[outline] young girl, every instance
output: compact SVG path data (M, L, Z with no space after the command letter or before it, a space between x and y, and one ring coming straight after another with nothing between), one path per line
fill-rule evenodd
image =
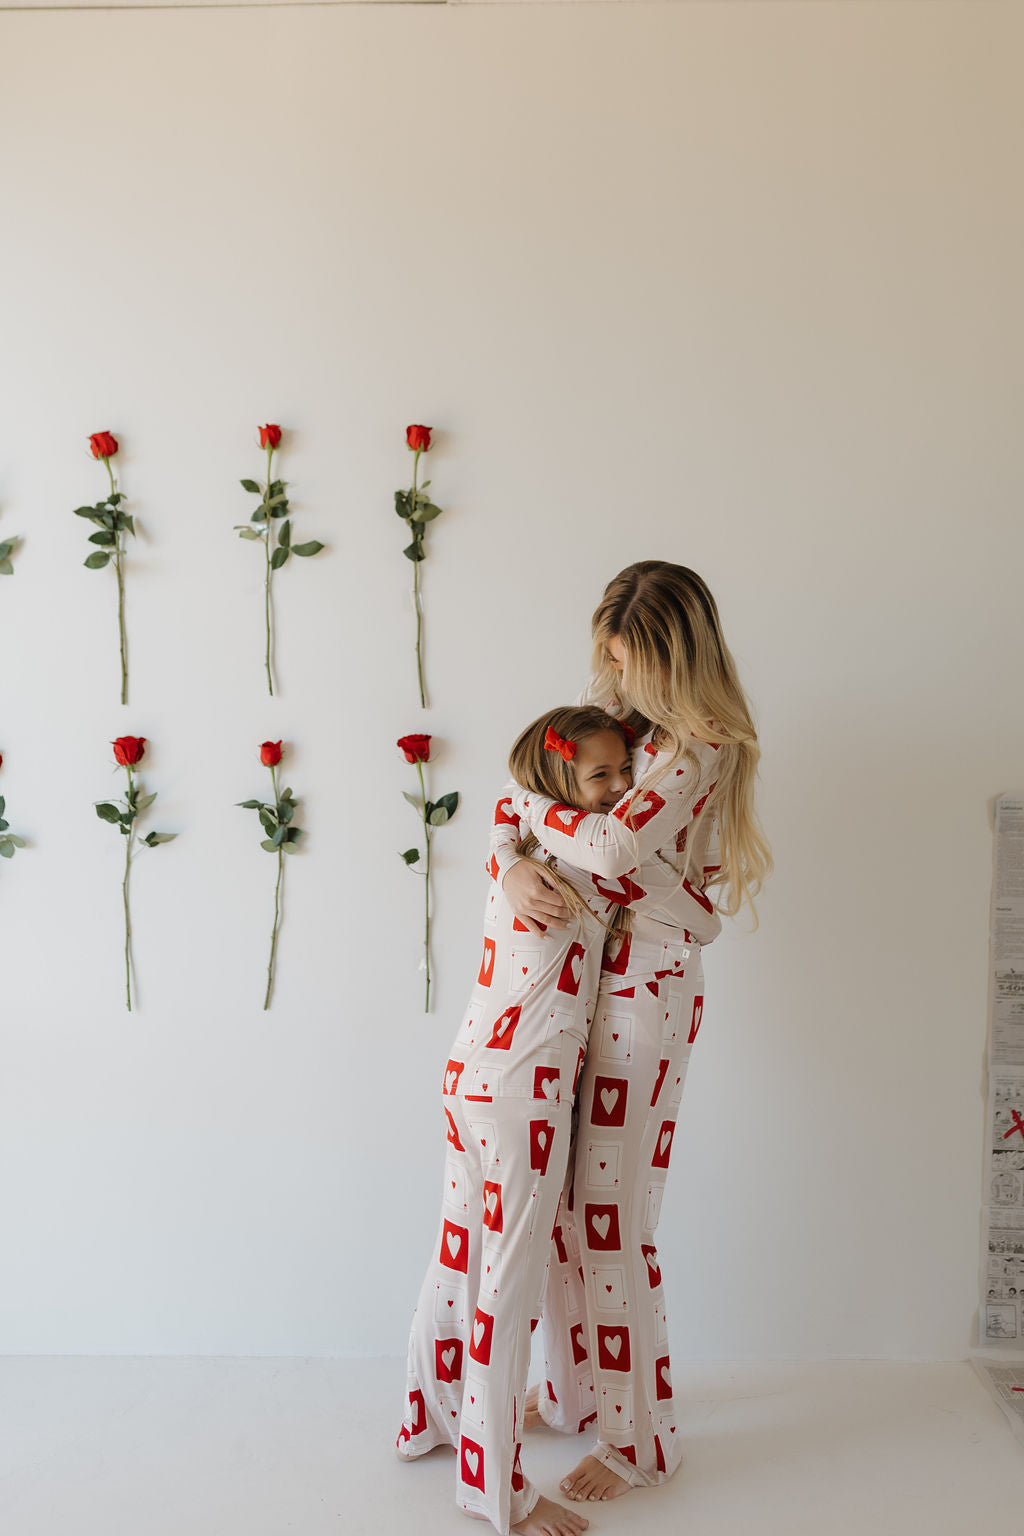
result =
M678 920L679 875L653 880L651 891L614 880L602 887L591 876L548 856L543 865L545 880L562 894L570 914L569 926L529 929L519 922L497 885L488 893L481 965L466 1012L443 1073L442 1097L448 1143L441 1220L434 1255L421 1289L410 1335L407 1408L396 1448L408 1460L446 1443L457 1449L457 1501L466 1512L488 1518L503 1536L512 1529L526 1536L578 1536L588 1522L544 1498L525 1478L519 1462L532 1328L536 1326L569 1155L574 1096L587 1049L607 934L625 935L627 910L670 925ZM593 706L556 709L526 728L512 750L509 768L517 782L550 799L564 820L612 810L631 786L630 728ZM517 858L542 853L555 824L524 841L508 800L497 805L495 822L515 834ZM676 944L667 966L678 973L690 949Z

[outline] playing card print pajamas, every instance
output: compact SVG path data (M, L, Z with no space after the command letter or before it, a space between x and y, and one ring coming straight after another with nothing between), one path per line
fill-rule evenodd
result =
M594 887L611 905L644 890L652 901L667 886L678 898L668 907L675 929L639 910L630 933L618 948L610 940L600 975L598 1000L579 1088L566 1198L560 1209L543 1306L547 1379L540 1391L539 1410L549 1426L574 1434L596 1420L598 1441L593 1455L633 1486L656 1484L672 1474L682 1459L673 1398L661 1267L654 1241L686 1070L703 1009L701 946L716 938L722 924L702 886L719 864L715 821L696 819L714 785L716 748L690 740L700 768L684 765L643 791L643 763L656 768L659 758L647 737L637 743L634 779L639 791L633 809L634 843L619 816L586 815L515 787L510 810L558 856L590 870ZM500 879L514 860L514 841L498 826L492 834L492 857ZM692 843L691 876L679 885L688 837Z
M539 1318L554 1230L568 1166L574 1101L598 995L605 931L592 910L611 910L588 873L559 862L557 867L590 905L567 928L534 935L516 918L497 882L498 866L492 858L480 970L443 1074L442 1103L447 1144L441 1217L433 1255L421 1288L410 1332L406 1412L397 1442L399 1453L410 1460L443 1443L456 1449L456 1499L462 1508L487 1517L502 1534L526 1517L540 1496L520 1468L523 1404L530 1361L531 1334ZM496 807L495 822L517 841L520 827L505 798ZM638 893L633 900L638 910L661 913L663 896Z

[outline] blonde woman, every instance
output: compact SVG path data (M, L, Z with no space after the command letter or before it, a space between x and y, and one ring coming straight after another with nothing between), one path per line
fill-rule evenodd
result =
M579 1086L574 1158L556 1227L544 1307L547 1382L527 1403L527 1426L540 1421L571 1434L596 1421L597 1443L560 1485L572 1500L602 1500L663 1481L677 1469L683 1455L673 1394L661 1267L654 1241L680 1097L703 1010L701 949L721 932L721 914L733 915L754 897L772 866L754 809L758 740L711 592L696 572L665 562L645 560L625 569L610 583L593 617L593 678L585 694L636 731L633 787L612 813L581 815L516 784L507 791L518 828L494 827L491 868L520 923L534 933L564 926L568 913L540 867L517 856L517 837L530 830L547 853L586 871L610 908L628 899L633 884L658 864L674 883L679 905L672 924L638 914L628 935L606 947L597 1006Z

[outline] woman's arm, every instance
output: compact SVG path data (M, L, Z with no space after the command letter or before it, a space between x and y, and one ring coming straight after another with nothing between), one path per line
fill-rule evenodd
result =
M532 830L546 849L578 867L613 878L629 872L668 843L698 815L714 785L714 757L717 749L710 744L697 742L693 745L699 759L696 765L688 761L645 791L643 779L636 791L628 792L610 814L588 813L515 787L507 811L526 829Z
M540 864L517 853L517 846L529 829L512 810L511 793L521 788L513 781L507 787L497 804L490 839L490 854L487 869L498 884L517 917L528 931L541 935L549 928L561 929L570 927L571 914L559 891L545 879Z

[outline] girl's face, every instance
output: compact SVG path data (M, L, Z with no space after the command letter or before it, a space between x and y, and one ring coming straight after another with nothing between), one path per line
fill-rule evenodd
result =
M621 734L613 728L596 732L579 742L573 764L577 788L577 802L580 808L591 812L608 813L632 786L632 765L630 753Z

